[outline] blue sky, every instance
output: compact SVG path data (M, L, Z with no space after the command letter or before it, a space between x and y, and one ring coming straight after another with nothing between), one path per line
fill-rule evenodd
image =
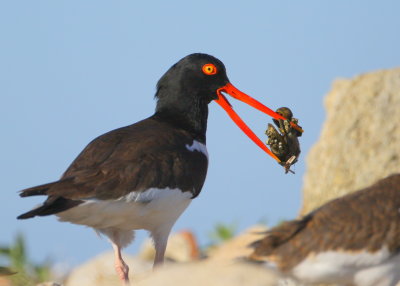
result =
M26 235L31 257L38 262L48 257L74 265L112 248L106 240L97 238L93 231L84 227L58 222L53 216L17 222L16 216L41 202L42 198L18 198L17 190L56 180L91 139L107 131L133 123L152 114L155 106L154 95L156 82L169 67L182 57L194 52L213 54L225 63L230 80L238 88L274 109L289 105L305 130L301 140L303 153L293 175L285 175L282 169L240 131L217 104L211 102L207 139L210 160L208 176L200 197L194 200L175 226L174 230L193 229L203 244L208 241L207 235L217 222L236 223L240 231L261 220L271 225L282 219L295 218L301 205L301 191L307 153L318 138L325 115L322 98L330 90L332 81L338 78L349 78L361 73L399 66L400 36L400 1L236 1L94 1L1 1L0 6L0 98L1 158L0 162L2 206L0 210L0 244L9 244L19 230ZM271 119L232 98L231 103L242 117L263 140L265 127ZM136 241L125 252L135 253L145 235L140 232Z

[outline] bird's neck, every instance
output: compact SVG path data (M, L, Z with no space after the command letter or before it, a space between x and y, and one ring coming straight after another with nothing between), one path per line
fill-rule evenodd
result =
M155 113L155 117L163 120L172 124L177 127L185 130L193 135L194 139L198 140L205 143L206 139L206 135L208 114L208 102L202 102L201 97L192 96L190 97L182 97L174 102L166 102L162 100L158 101Z

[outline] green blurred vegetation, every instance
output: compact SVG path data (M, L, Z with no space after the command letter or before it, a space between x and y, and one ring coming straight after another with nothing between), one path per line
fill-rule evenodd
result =
M217 223L214 228L209 234L210 241L211 239L210 245L213 246L220 244L234 237L237 231L237 223Z
M16 273L9 276L9 278L14 286L31 286L41 282L47 281L51 279L51 265L50 261L45 262L40 264L31 262L28 257L26 249L26 245L25 240L22 234L17 234L15 239L12 245L6 246L0 246L0 256L4 258L9 263L7 268L11 271Z

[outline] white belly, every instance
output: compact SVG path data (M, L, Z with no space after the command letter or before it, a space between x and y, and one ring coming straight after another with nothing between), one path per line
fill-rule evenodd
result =
M293 276L306 283L336 283L351 284L363 286L394 286L400 277L400 254L390 258L390 253L386 247L378 251L372 253L368 252L326 252L311 256L295 267L292 271Z
M88 226L92 227L99 230L109 229L122 230L133 230L142 229L154 231L160 228L171 227L190 203L192 194L189 192L182 192L178 189L159 189L153 188L142 192L133 192L116 200L105 200L90 199L80 205L63 212L57 214L60 220Z

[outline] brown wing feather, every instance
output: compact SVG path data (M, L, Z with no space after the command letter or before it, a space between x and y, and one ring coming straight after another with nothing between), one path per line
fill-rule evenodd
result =
M204 182L208 163L206 156L199 152L191 152L184 146L193 144L193 136L187 132L164 122L159 121L151 117L138 123L111 131L93 140L75 159L59 181L53 183L27 189L21 192L21 196L40 195L48 195L49 199L45 203L48 207L59 198L63 198L69 206L73 205L69 201L79 201L84 199L93 198L106 200L111 199L116 199L133 191L143 191L149 188L178 188L184 191L191 191L194 197L198 195ZM61 203L58 208L50 210L53 214L64 209Z
M173 188L179 187L183 191L193 191L194 196L199 193L204 182L208 163L206 157L201 152L192 152L186 149L185 144L192 144L192 136L183 130L174 128L168 124L149 119L144 126L142 122L116 130L101 136L88 145L71 165L64 174L62 179L73 178L69 181L72 186L54 186L47 191L47 195L56 195L71 199L81 199L94 197L100 199L115 199L134 191L143 191L151 187L164 188L168 187ZM204 174L204 176L193 176L193 174ZM168 128L171 132L161 132Z

